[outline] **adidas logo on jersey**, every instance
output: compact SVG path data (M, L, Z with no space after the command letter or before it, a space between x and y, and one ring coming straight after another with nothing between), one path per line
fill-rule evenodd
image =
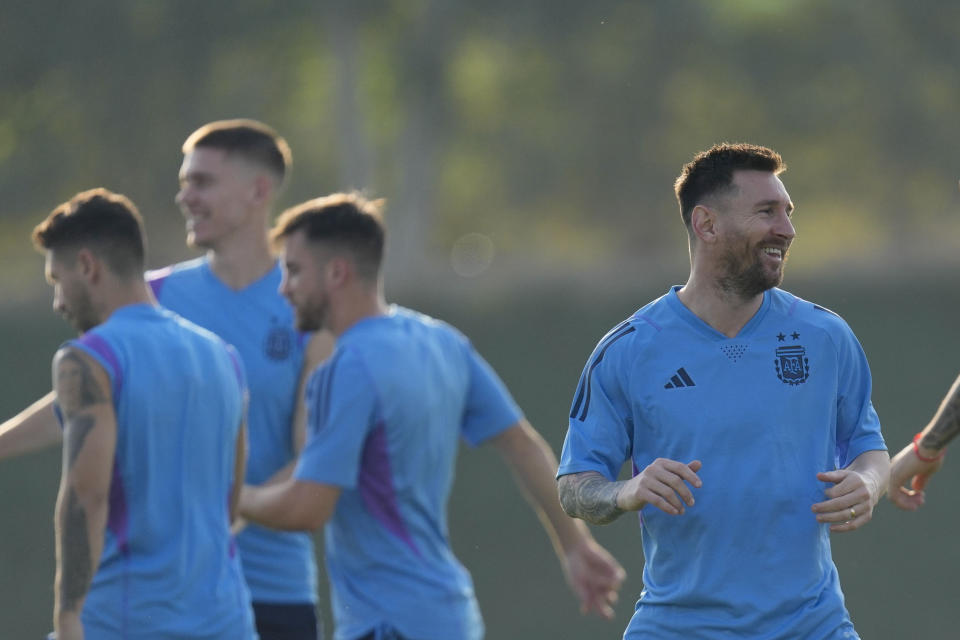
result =
M664 389L671 389L689 387L695 386L695 383L685 369L681 367L670 379L671 380L664 385Z

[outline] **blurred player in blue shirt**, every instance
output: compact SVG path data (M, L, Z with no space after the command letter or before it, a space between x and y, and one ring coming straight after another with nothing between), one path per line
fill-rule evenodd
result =
M561 502L569 514L601 525L628 511L639 511L644 561L644 588L624 638L688 639L754 638L761 639L851 640L857 636L846 609L830 549L830 532L852 531L866 524L886 486L889 460L871 399L871 376L863 350L845 322L833 313L777 288L795 231L791 219L794 206L778 176L785 168L775 151L751 145L719 145L693 158L676 182L677 195L690 240L691 270L688 282L642 308L602 338L585 366L574 399L558 474ZM618 482L619 470L629 460L633 478Z
M210 122L192 133L184 143L177 202L186 220L187 244L207 252L200 258L149 272L146 276L157 299L164 307L213 332L237 349L246 368L250 390L249 417L250 454L246 482L257 484L288 477L305 437L305 413L299 400L306 374L330 353L331 338L323 332L308 335L294 330L292 308L277 290L281 277L280 267L271 250L267 233L271 210L292 162L288 143L264 123L243 119ZM317 612L317 572L312 539L305 533L276 531L253 525L241 529L237 537L243 568L252 596L257 628L262 640L316 640L321 635ZM18 455L59 442L61 435L52 411L52 393L0 426L0 458Z
M327 334L306 334L295 330L291 305L277 292L282 272L267 237L270 212L292 162L287 142L268 126L252 120L226 120L206 124L188 137L183 146L184 157L176 200L186 218L187 244L207 250L204 257L147 274L159 303L220 336L237 349L246 367L251 394L249 409L249 456L246 483L259 484L290 476L293 462L305 439L305 416L300 399L301 380L305 382L307 372L329 354L332 342ZM253 525L245 527L236 536L244 571L250 589L257 626L262 640L315 640L321 635L317 618L317 572L312 537L302 532L281 532Z
M445 323L384 302L381 271L384 236L377 205L353 194L338 194L305 203L286 212L278 221L272 235L283 247L283 292L295 307L298 326L304 330L329 329L337 339L334 355L311 376L307 389L308 441L291 480L267 487L245 487L241 497L241 514L252 521L279 528L312 530L324 526L337 640L408 638L419 640L471 640L483 637L483 625L469 574L451 552L446 517L459 440L475 445L489 441L500 451L531 498L554 542L569 581L586 609L608 616L624 573L614 559L594 541L583 524L564 516L553 490L552 471L556 459L546 443L527 422L497 376L460 333Z
M229 528L243 476L246 388L242 365L234 352L220 338L157 306L143 279L144 245L140 215L128 199L101 189L81 193L54 210L34 232L35 245L46 254L46 275L54 289L54 306L83 334L60 348L54 358L53 377L57 406L64 428L63 470L56 511L57 568L54 620L58 640L81 638L158 640L256 637L249 597Z

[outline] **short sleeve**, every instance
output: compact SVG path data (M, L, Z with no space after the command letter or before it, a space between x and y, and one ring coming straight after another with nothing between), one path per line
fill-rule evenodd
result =
M627 371L623 367L621 353L625 342L621 340L632 332L628 329L611 332L594 350L581 375L571 408L567 432L562 451L557 477L588 471L597 471L612 481L616 479L624 462L629 458L632 447L632 422L629 399L625 392Z
M496 435L515 424L523 417L522 412L511 396L505 385L492 368L475 350L466 340L464 346L466 355L469 379L462 428L463 437L470 445L475 446Z
M872 387L872 380L867 359L859 342L848 327L844 325L845 330L838 340L838 370L839 374L838 387L836 462L838 468L845 468L857 457L866 451L887 449L881 433L879 419L871 401Z
M309 379L306 391L307 419L307 439L294 473L294 478L351 489L356 487L364 444L374 424L377 410L377 393L359 358L348 352L339 352L315 371Z

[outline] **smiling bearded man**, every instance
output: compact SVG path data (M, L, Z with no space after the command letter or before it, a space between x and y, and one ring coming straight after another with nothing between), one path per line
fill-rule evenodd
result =
M777 152L752 144L721 144L699 154L685 166L674 186L689 239L691 270L687 281L639 310L604 336L585 367L574 400L558 474L561 503L569 515L603 525L627 511L639 511L644 559L643 590L624 639L736 638L847 640L858 638L845 606L830 548L830 533L852 531L867 523L886 483L889 461L871 400L871 377L863 351L847 324L835 314L779 289L786 257L796 233L792 220L794 206L779 175L786 168ZM633 467L631 480L616 480L628 459Z

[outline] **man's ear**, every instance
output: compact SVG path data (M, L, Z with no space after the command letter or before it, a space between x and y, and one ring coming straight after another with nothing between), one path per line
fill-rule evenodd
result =
M349 259L341 255L335 255L328 260L325 267L325 277L329 286L337 288L342 287L350 281L353 271L353 264Z
M253 198L255 203L260 206L265 206L271 199L275 190L275 183L273 179L264 172L260 172L255 177L253 183Z
M76 268L83 278L92 283L98 282L102 276L104 266L100 258L87 248L82 248L77 251L75 262Z
M696 205L691 213L691 228L698 241L709 244L716 241L718 232L717 225L717 212L713 209L704 205Z

